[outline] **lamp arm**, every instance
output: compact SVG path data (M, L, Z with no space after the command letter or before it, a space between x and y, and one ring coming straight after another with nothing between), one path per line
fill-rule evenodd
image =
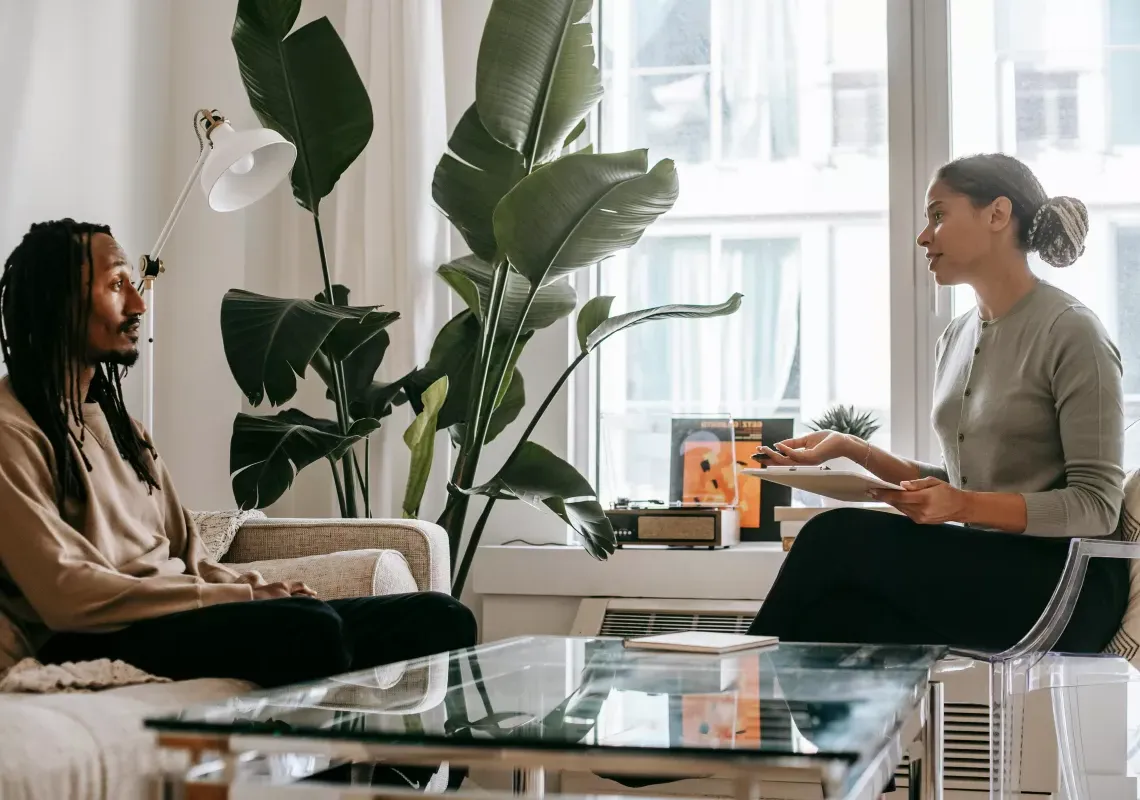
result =
M210 147L202 146L199 156L187 180L180 193L174 206L154 245L148 254L143 257L141 268L143 284L146 288L150 288L150 281L157 277L161 269L160 256L173 228L185 205L193 186L201 173L210 152Z

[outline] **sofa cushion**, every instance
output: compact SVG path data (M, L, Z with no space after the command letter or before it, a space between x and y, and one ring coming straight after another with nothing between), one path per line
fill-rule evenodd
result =
M160 766L160 753L154 746L154 733L142 727L142 719L157 712L223 699L249 691L253 687L240 681L213 679L133 686L91 694L43 695L0 694L0 796L6 800L73 799L142 800L154 797L154 777Z
M371 549L344 551L306 557L226 565L240 572L256 571L268 582L300 580L314 590L322 600L407 593L417 591L417 586L409 565L402 553L394 550Z
M1135 667L1140 668L1140 559L1134 559L1129 562L1130 578L1130 592L1128 604L1123 618L1121 628L1108 645L1105 651L1127 658ZM1140 541L1140 470L1136 470L1127 477L1124 486L1124 499L1121 512L1119 532L1123 541L1134 542Z

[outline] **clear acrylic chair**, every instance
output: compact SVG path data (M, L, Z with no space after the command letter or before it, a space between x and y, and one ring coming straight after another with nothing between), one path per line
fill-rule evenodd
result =
M1058 731L1058 751L1062 777L1069 800L1086 800L1089 796L1076 744L1073 684L1079 674L1071 665L1066 672L1064 656L1051 653L1072 617L1091 558L1111 558L1140 560L1140 543L1097 539L1074 539L1058 584L1047 606L1031 630L1015 645L998 653L958 650L954 653L991 664L991 727L990 796L999 800L1014 800L1019 797L1021 782L1021 738L1026 694L1036 689L1048 689L1053 692L1054 716ZM1128 665L1126 660L1114 656L1092 657L1107 664ZM1095 669L1085 675L1090 680L1099 672ZM1111 668L1098 671L1105 675L1113 674ZM1090 661L1090 657L1080 657L1081 663Z

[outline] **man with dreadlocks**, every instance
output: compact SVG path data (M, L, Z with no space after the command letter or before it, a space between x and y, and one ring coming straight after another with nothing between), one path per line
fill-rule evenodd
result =
M119 372L137 361L140 319L147 307L131 280L131 264L106 227L66 219L34 225L7 259L0 283L0 341L9 376L0 381L0 626L7 615L40 660L48 664L110 657L169 678L226 677L245 679L268 688L474 645L476 633L472 613L449 596L433 592L321 602L300 582L264 583L257 574L241 575L210 560L147 433L128 416L122 397Z

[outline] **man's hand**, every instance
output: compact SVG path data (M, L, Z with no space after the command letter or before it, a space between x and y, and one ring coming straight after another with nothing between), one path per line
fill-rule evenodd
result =
M954 487L936 478L928 477L917 480L901 482L904 491L888 490L875 490L870 493L874 499L891 505L917 523L933 525L949 522L960 522L964 520L969 493Z
M266 583L253 587L253 600L275 599L293 596L305 596L316 598L316 593L302 582L298 581L286 581L282 582Z

